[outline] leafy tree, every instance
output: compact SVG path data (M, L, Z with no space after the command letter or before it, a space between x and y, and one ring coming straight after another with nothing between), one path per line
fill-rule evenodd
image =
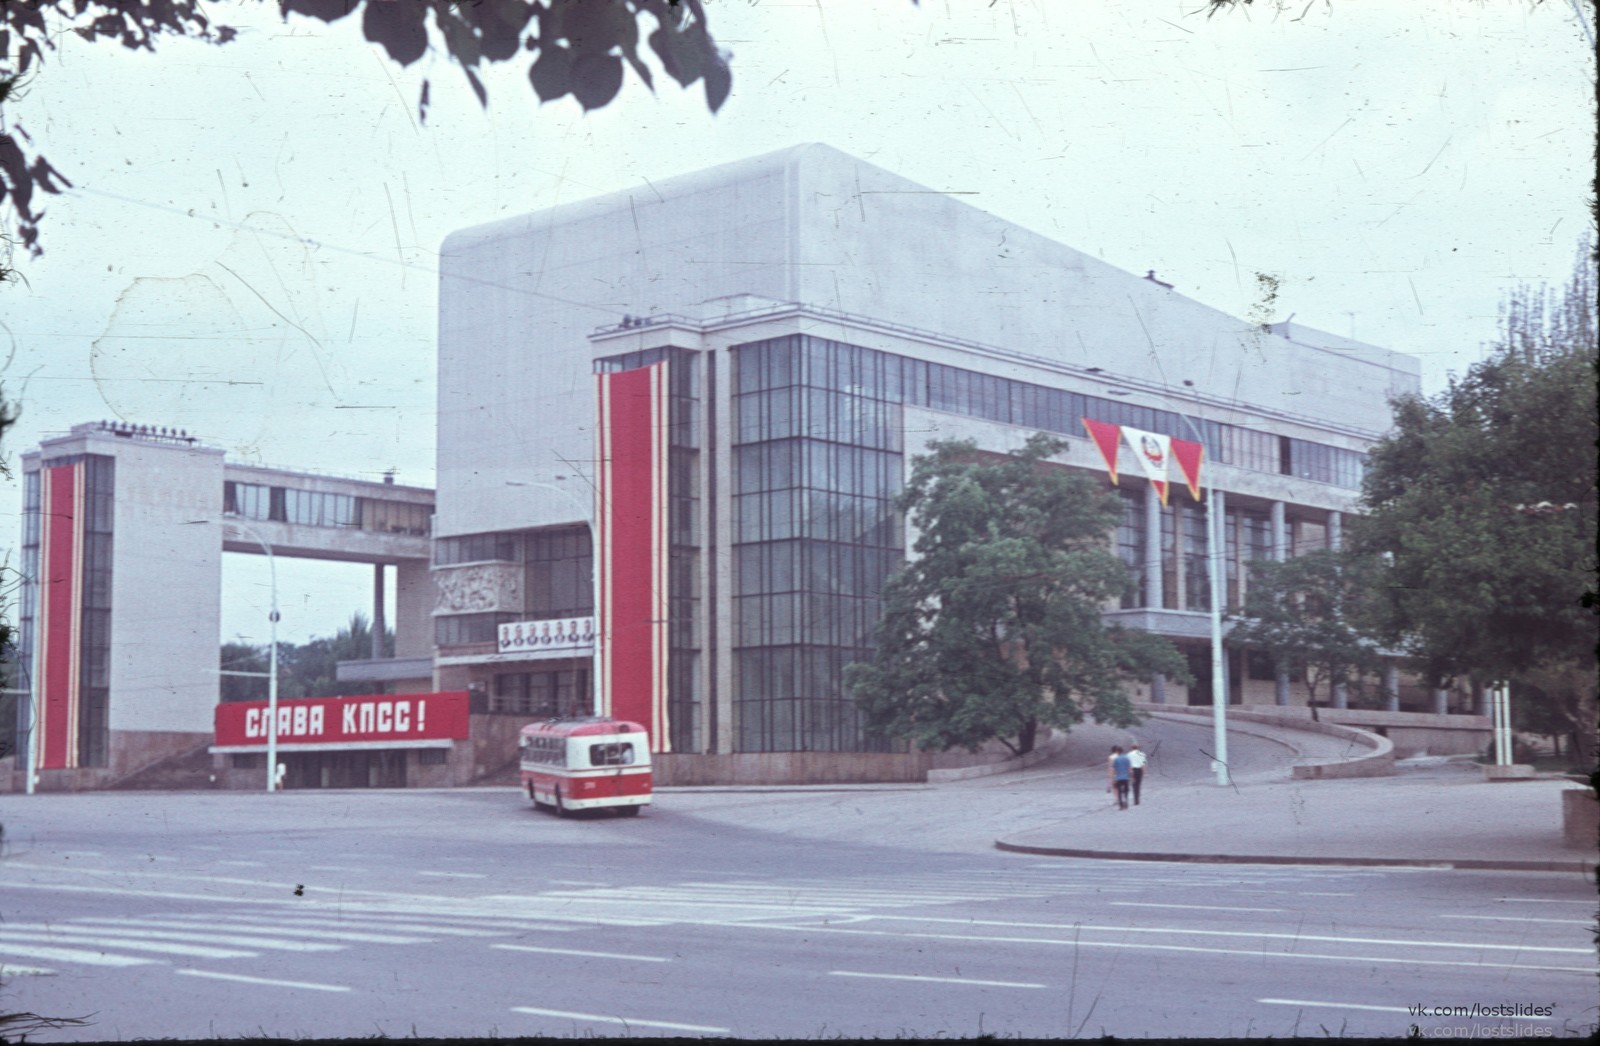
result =
M368 660L371 656L372 627L365 614L354 612L348 624L331 637L317 637L302 645L279 643L279 700L304 697L340 696L379 692L377 684L339 681L336 674L338 661ZM226 670L266 673L269 663L269 647L229 641L221 647L221 666ZM238 676L222 676L221 697L222 701L263 700L267 693L267 679ZM394 637L393 629L386 629L383 642L383 657L393 657Z
M1593 755L1596 629L1594 586L1596 559L1597 330L1594 258L1585 244L1571 280L1561 292L1522 290L1502 309L1502 331L1489 356L1434 398L1397 401L1395 431L1372 449L1362 495L1367 515L1351 522L1351 547L1386 556L1390 564L1380 609L1386 637L1412 653L1423 675L1436 687L1464 678L1478 682L1511 681L1515 691L1550 703L1541 711L1565 721L1584 762ZM1576 712L1560 711L1570 694Z
M488 93L477 72L483 65L527 58L530 86L541 102L572 96L585 110L601 108L613 100L623 85L625 65L653 92L654 78L645 55L652 52L659 68L684 87L702 83L707 106L717 112L732 88L727 56L714 44L702 0L276 0L285 21L291 14L331 23L360 13L364 37L378 44L401 66L411 66L432 47L442 47L460 68L481 105L487 106ZM191 38L221 45L237 38L234 28L213 24L199 0L0 0L0 108L56 47L55 38L68 31L90 41L111 40L130 50L154 51L161 37ZM9 132L0 117L0 205L9 200L17 215L19 242L32 253L39 253L39 223L43 215L35 196L58 193L72 183L43 156L30 152L31 139L19 123ZM426 120L431 84L424 80L418 103L419 118ZM0 279L7 272L0 257Z
M1138 720L1125 690L1130 673L1164 672L1178 679L1190 678L1184 660L1169 642L1151 634L1104 625L1101 609L1121 596L1129 582L1125 568L1107 546L1120 512L1116 499L1089 481L1047 461L1067 447L1063 441L1040 434L1008 456L979 453L972 442L938 442L914 461L908 486L897 503L918 531L913 558L887 585L874 659L848 667L846 677L871 729L911 740L924 749L970 748L998 739L1018 755L1032 750L1041 725L1069 729L1090 713L1096 720L1126 726Z
M1364 692L1367 679L1379 671L1384 663L1376 645L1363 628L1380 568L1374 558L1322 550L1279 562L1262 560L1252 561L1245 604L1229 635L1232 642L1267 653L1276 663L1302 665L1310 698L1317 701L1319 687L1325 686L1330 697L1335 686L1346 684L1356 698Z

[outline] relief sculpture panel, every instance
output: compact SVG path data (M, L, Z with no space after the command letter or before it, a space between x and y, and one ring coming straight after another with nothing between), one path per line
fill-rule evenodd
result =
M523 568L514 564L482 564L455 568L438 569L434 573L436 588L435 613L461 613L494 612L520 613L523 609L522 580Z

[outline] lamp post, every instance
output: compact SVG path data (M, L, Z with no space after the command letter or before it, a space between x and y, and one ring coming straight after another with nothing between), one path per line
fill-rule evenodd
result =
M552 482L507 480L504 485L518 487L535 487L553 491L567 497L581 512L584 523L589 529L591 541L591 590L592 612L594 616L594 636L591 671L593 686L592 709L594 715L599 716L604 692L603 681L603 636L601 616L601 587L599 566L600 552L598 529L592 506L586 508L576 495ZM557 479L566 478L558 475Z
M1230 784L1227 747L1226 718L1227 691L1222 633L1222 606L1225 590L1223 575L1222 548L1225 536L1222 514L1217 509L1217 486L1214 479L1206 486L1208 543L1207 561L1210 593L1210 623L1212 662L1213 731L1217 784L1224 787ZM1181 418L1201 445L1203 454L1207 444L1201 429L1185 414L1178 412L1177 416ZM1192 390L1194 381L1185 379L1183 384Z
M278 707L278 656L277 625L280 618L274 556L270 544L256 531L236 515L227 514L224 521L244 532L260 545L268 560L271 592L269 669L268 674L267 792L272 793L278 789L277 759Z

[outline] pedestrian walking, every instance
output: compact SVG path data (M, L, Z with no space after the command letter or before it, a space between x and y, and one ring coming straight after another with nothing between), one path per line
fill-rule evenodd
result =
M1131 771L1131 762L1120 746L1113 748L1108 769L1110 791L1113 789L1118 809L1127 810Z
M1130 745L1127 755L1130 763L1130 774L1132 801L1134 805L1139 805L1140 801L1142 782L1147 761L1147 755L1138 743Z

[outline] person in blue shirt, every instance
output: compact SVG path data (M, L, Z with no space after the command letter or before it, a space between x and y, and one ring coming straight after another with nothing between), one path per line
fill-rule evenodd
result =
M1112 748L1112 754L1108 768L1110 783L1115 792L1118 807L1121 811L1128 809L1128 799L1131 775L1131 761L1120 746Z

